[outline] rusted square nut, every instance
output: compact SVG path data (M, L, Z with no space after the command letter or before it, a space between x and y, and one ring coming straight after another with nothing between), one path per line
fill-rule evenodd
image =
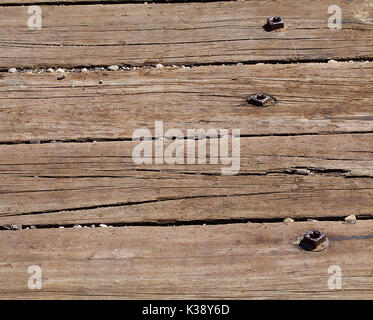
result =
M320 231L312 230L305 234L303 240L307 243L314 248L315 248L322 244L326 239L326 235Z
M301 244L304 249L311 251L315 251L323 249L327 246L327 238L325 234L319 231L313 230L311 230L304 235Z
M265 29L268 31L272 31L277 29L281 29L284 28L284 22L282 18L278 16L274 16L267 19L267 24L265 25Z
M257 93L257 94L252 95L248 100L249 103L256 106L268 106L268 105L273 103L273 98L270 96L266 94L261 93Z

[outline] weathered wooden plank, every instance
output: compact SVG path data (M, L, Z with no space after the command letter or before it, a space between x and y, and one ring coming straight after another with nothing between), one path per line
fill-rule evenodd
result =
M358 0L351 2L337 0L332 3L341 7L343 15L343 30L328 29L330 1L325 0L296 2L292 0L281 1L281 5L264 1L158 4L122 4L106 5L42 6L42 27L39 31L28 28L28 18L27 7L2 7L0 11L0 45L1 49L0 66L4 68L17 67L98 65L124 64L137 65L161 63L166 64L185 64L254 61L286 61L373 57L372 35L373 25L371 19L373 8L368 1ZM285 32L266 32L263 27L269 15L281 15L286 21L288 28Z
M91 4L95 3L100 4L113 3L115 2L119 4L122 3L137 3L135 2L143 3L148 2L143 0L0 0L0 5L28 5L43 4L72 5L88 3ZM215 2L218 0L152 0L151 3L158 3L191 2ZM257 1L255 0L241 0L244 1ZM219 0L222 1L232 1L230 0Z
M122 3L141 2L145 2L147 1L137 0L1 0L0 5L14 5L18 4L21 5L48 4L55 4L59 5L64 4L72 4L88 2L91 3L95 2L104 4L108 2L112 3L115 2ZM171 0L167 1L163 1L166 2L174 2ZM151 1L154 2L163 2L161 1Z
M265 219L339 217L355 214L359 216L368 216L372 214L373 198L373 155L372 148L373 134L341 134L337 135L274 137L255 137L241 138L240 153L240 168L237 176L222 176L221 169L232 166L223 164L220 158L218 164L211 164L208 142L206 164L167 164L168 159L164 159L164 164L135 164L132 158L133 148L140 142L132 141L89 143L60 143L0 146L0 171L1 178L0 195L0 225L19 223L25 225L52 224L140 222L154 222L231 219ZM164 149L174 142L164 141Z
M20 5L48 4L67 5L84 4L85 2L90 4L94 3L98 3L105 4L109 2L112 3L116 2L118 3L133 3L138 2L143 3L148 2L143 0L0 0L0 5L15 5L19 4ZM177 0L153 0L150 2L155 3L160 2L160 3L164 2L168 3L179 2L205 2L218 1L216 0L181 0L183 1ZM230 0L219 0L222 1L232 1ZM245 1L255 1L253 0L242 0Z
M373 299L372 259L373 251L372 221L361 221L354 225L337 222L302 223L244 224L166 227L131 227L80 229L45 229L0 232L0 252L2 259L0 263L0 298L58 298L81 299L85 298L146 299L203 298L268 299ZM305 251L296 244L296 239L313 228L326 232L331 244L324 252L314 253ZM27 285L30 275L26 272L31 265L40 266L42 271L42 290L30 290ZM340 266L342 273L342 289L333 290L328 288L328 279L335 274L328 273L329 266Z
M58 81L56 74L0 74L0 142L14 142L35 140L108 139L131 139L133 132L140 128L149 128L153 134L155 121L163 121L165 130L169 128L179 128L185 132L189 129L228 129L239 128L242 135L259 135L373 131L372 95L373 89L373 62L358 63L304 64L199 67L188 69L149 69L115 72L68 73L64 80ZM274 107L262 108L250 106L246 101L247 97L256 92L265 92L277 98L277 103Z

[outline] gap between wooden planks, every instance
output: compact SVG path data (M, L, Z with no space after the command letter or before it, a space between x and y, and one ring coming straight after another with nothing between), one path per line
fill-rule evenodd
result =
M181 299L219 299L373 299L372 259L373 251L373 221L359 221L354 225L337 222L323 222L247 224L165 227L131 227L80 229L43 229L0 232L0 298L55 299ZM326 232L331 244L325 251L318 253L304 251L296 243L297 238L313 228ZM27 286L30 275L26 272L31 264L42 268L42 290L30 290ZM342 271L342 290L329 290L328 280L333 274L328 273L329 266L339 266Z
M48 5L42 6L42 30L29 30L27 23L29 17L26 7L2 7L0 11L0 45L1 49L0 68L51 66L81 66L121 64L138 65L162 63L167 64L187 64L239 62L246 61L283 61L367 58L373 58L373 48L372 41L373 25L371 19L373 8L368 1L358 0L351 2L336 0L332 3L341 7L343 15L343 30L330 30L328 26L330 0L315 1L311 0L303 1L286 0L276 5L273 1L262 1L242 2L183 3L165 4L144 4L84 5L64 6ZM266 32L263 28L268 16L279 15L285 19L288 29L283 32Z
M276 137L253 137L241 138L240 170L237 176L222 176L221 169L224 165L212 165L207 152L207 164L161 165L135 165L132 158L132 151L139 142L133 141L90 143L55 143L35 145L9 145L0 147L0 173L1 177L0 196L0 224L46 225L84 223L128 223L184 221L244 219L268 219L334 217L341 217L353 214L360 216L371 216L373 203L373 159L372 146L373 134L345 134L335 135ZM171 143L165 141L165 147Z
M77 139L93 140L130 139L135 129L148 128L154 133L155 121L163 120L165 129L178 128L184 131L188 129L241 129L241 135L262 135L320 133L373 132L372 94L373 90L373 62L349 63L318 63L304 64L194 67L190 69L175 68L157 69L146 69L116 72L67 73L65 80L58 81L56 73L24 74L14 74L0 73L0 143L15 142L25 142L33 140L60 140L67 141ZM277 98L277 105L267 108L259 108L248 105L246 99L255 92L265 92Z

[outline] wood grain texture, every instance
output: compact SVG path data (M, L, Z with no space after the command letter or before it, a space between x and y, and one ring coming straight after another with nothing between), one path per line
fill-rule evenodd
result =
M47 4L68 5L85 4L85 3L89 4L96 3L100 4L113 3L137 3L135 2L143 3L148 2L143 0L0 0L0 5L20 5ZM183 2L212 2L216 0L178 0L155 0L151 3L161 3L166 2L164 3ZM254 0L243 0L246 1L256 1ZM222 0L225 1L231 1L229 0Z
M373 132L372 94L373 90L373 62L360 63L302 64L235 66L213 66L192 68L148 69L114 72L67 73L65 80L57 81L57 74L0 74L0 142L18 142L34 140L70 140L131 139L133 132L140 128L149 128L154 135L154 121L164 121L164 129L179 128L185 132L189 129L228 129L239 128L242 135L261 135L350 132ZM265 92L278 99L275 107L259 108L248 105L246 99L255 92Z
M240 219L268 219L334 217L341 217L353 214L360 216L371 216L373 203L373 155L372 148L373 134L342 134L336 135L273 137L253 137L241 138L240 169L237 176L222 176L221 168L228 167L220 162L212 165L207 152L207 164L170 164L135 165L132 158L132 151L139 142L133 141L90 143L55 143L36 145L12 145L0 147L0 173L2 180L0 188L0 225L19 223L25 225L91 223L129 223L150 222L161 223L178 221ZM165 141L164 148L175 142Z
M332 30L328 28L328 7L332 4L326 0L294 2L293 0L287 0L279 2L261 1L159 4L122 4L106 5L42 6L43 18L42 30L30 30L27 24L28 18L27 7L3 7L0 11L0 45L2 53L0 59L0 68L19 67L101 65L122 64L137 65L161 63L166 64L182 64L267 61L286 61L349 58L373 58L372 34L373 26L371 19L373 8L368 0L358 0L351 2L343 0L337 0L332 3L341 7L343 14L343 30ZM263 28L267 18L272 15L280 15L286 20L287 30L283 32L266 32Z
M0 252L2 259L0 263L0 298L97 299L178 299L182 298L227 299L373 299L372 259L373 249L372 221L361 221L354 225L331 222L307 223L242 224L207 226L98 228L92 229L54 229L7 231L0 232ZM314 253L305 251L296 244L297 238L313 228L326 232L331 244L324 252ZM26 271L31 264L42 267L42 290L29 290L26 285L30 275ZM328 267L338 265L342 270L342 290L332 290L328 289Z
M0 2L0 72L11 68L67 67L78 71L84 66L142 66L137 70L110 72L68 72L63 80L57 81L57 73L34 72L0 73L0 299L186 299L373 299L372 241L373 213L373 62L313 63L336 59L373 59L373 4L368 0L268 1L241 1L201 3L115 4L84 4L85 0L69 0L66 6L56 5L55 0L42 0L43 28L31 31L27 25L27 4L39 4L39 0L6 0ZM230 166L221 164L162 164L136 165L131 155L137 142L130 140L135 129L148 128L154 141L160 141L154 130L155 121L163 121L165 130L176 127L186 134L186 129L241 129L240 168L238 175L224 176L220 170ZM297 245L297 238L313 228L326 232L331 246L321 253L306 252ZM255 92L265 92L276 98L276 105L266 108L251 107L245 100ZM343 30L328 30L328 7L333 4L342 7ZM30 265L41 266L43 274L43 290L27 289ZM281 32L265 32L263 25L271 15L283 16L287 29ZM328 268L333 265L342 267L342 290L330 290ZM158 63L169 65L219 64L217 66L147 68ZM356 224L338 222L351 213L359 217ZM195 140L165 140L163 146ZM196 134L201 141L212 142L219 139ZM24 230L8 231L14 224L21 224ZM289 217L303 222L282 223ZM102 222L116 227L97 228ZM305 222L309 218L329 221ZM85 228L69 228L79 223ZM240 62L251 64L224 66Z
M108 2L113 3L111 2L124 3L140 2L144 2L146 1L138 0L1 0L0 5L17 5L15 4L22 5L47 4L55 4L59 5L64 4L64 5L68 4L69 5L82 4L86 3L89 4L93 2L101 3L104 4ZM166 1L168 0L164 1L151 1L154 2L173 2L172 0Z

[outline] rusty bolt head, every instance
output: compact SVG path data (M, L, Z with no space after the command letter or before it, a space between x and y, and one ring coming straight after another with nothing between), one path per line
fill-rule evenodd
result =
M325 234L319 231L315 230L311 230L304 235L303 238L300 243L300 246L304 249L308 251L319 251L323 250L328 246L329 242Z
M277 29L281 29L284 28L284 22L282 18L278 16L274 16L267 19L267 24L265 25L265 29L268 31L272 31Z
M273 103L273 98L270 96L266 94L261 93L257 93L257 94L252 95L248 100L249 103L253 105L260 106L266 106L272 103Z

